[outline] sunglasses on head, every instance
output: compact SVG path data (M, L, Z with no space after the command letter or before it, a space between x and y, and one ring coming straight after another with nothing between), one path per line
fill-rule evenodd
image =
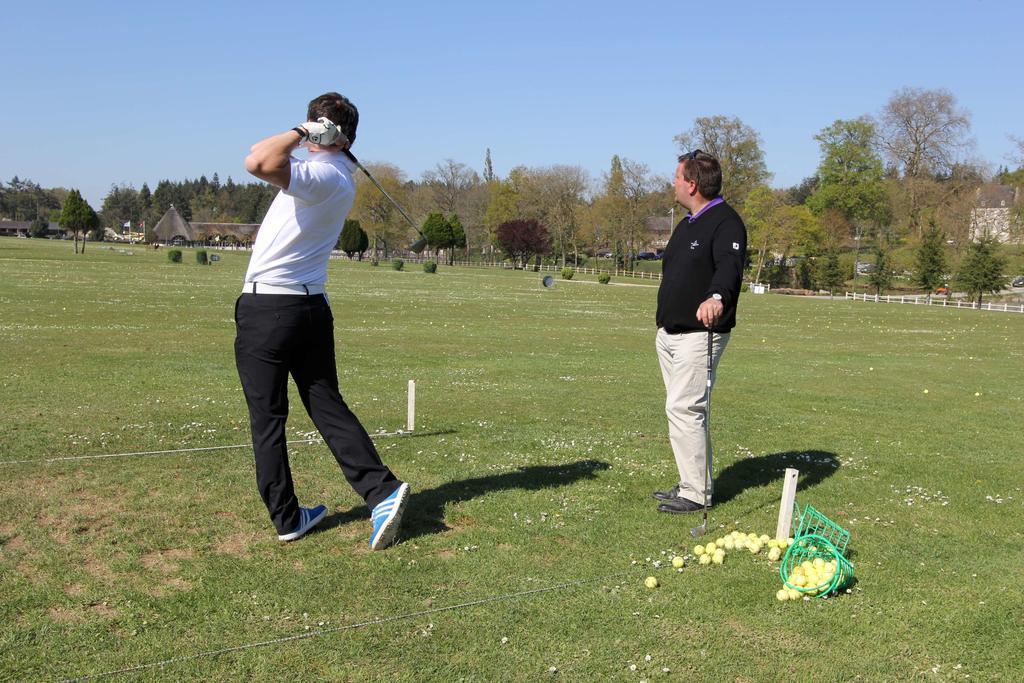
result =
M685 161L686 160L695 160L699 154L704 153L699 149L686 153L681 156L681 160Z

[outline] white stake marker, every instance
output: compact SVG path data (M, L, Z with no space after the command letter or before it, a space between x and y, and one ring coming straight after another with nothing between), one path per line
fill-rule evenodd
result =
M776 535L776 539L781 540L787 539L791 533L792 519L795 501L799 471L788 467L785 471L783 489L778 518Z
M416 382L414 379L410 379L408 383L408 399L407 422L407 431L411 432L414 431L415 425L415 402Z

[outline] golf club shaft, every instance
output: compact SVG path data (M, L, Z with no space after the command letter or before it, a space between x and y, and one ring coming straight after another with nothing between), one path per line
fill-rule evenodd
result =
M705 482L703 516L703 522L706 529L708 518L708 503L711 475L710 468L711 464L710 459L711 446L710 441L710 419L711 397L713 370L713 332L709 329L707 335L707 377L706 384L707 396L705 416Z
M695 527L690 530L691 536L695 537L706 532L708 521L708 503L711 475L710 471L711 461L710 454L711 450L710 439L710 418L711 394L713 371L713 333L709 328L707 336L707 374L706 385L707 395L704 424L705 432L705 480L703 508L703 522L701 526Z
M377 188L395 207L421 237L425 237L417 225L405 210L383 187L369 172L350 151L346 149L344 153L367 177Z

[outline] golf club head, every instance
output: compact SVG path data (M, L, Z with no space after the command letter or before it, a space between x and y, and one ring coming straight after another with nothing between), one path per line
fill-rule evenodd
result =
M547 275L542 278L542 283L545 288L549 288L553 287L554 283L554 279L551 275Z
M421 236L417 241L412 244L409 248L411 252L418 254L422 253L427 246L427 239Z
M706 531L707 526L706 521L702 525L690 529L691 537L697 537L703 535Z

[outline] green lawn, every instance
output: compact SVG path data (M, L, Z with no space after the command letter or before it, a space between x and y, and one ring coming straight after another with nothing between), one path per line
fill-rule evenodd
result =
M328 504L332 514L320 530L293 544L279 544L255 489L251 451L245 448L120 458L21 463L12 461L241 444L248 441L248 420L233 361L233 307L249 255L229 252L213 266L168 263L165 252L134 248L131 255L94 243L76 257L70 243L0 238L0 497L8 513L0 523L0 680L57 679L89 675L330 629L323 635L174 662L132 673L133 680L747 680L960 680L1019 680L1024 639L1024 498L1020 438L1024 415L1024 315L745 294L737 328L721 367L713 412L717 483L713 538L733 528L773 534L784 467L801 469L799 496L849 529L857 582L851 592L831 599L778 603L778 568L763 555L731 553L722 567L667 568L672 554L687 552L696 518L658 515L649 492L674 482L652 328L656 289L645 286L602 286L578 278L545 291L535 273L441 266L437 274L332 262L328 289L334 310L342 391L371 432L404 427L407 380L418 380L417 433L377 441L385 461L415 488L399 545L381 554L367 551L368 515L323 445L295 445L291 458L301 501ZM314 430L293 392L289 439L306 439ZM566 583L570 586L442 611L437 609ZM348 625L408 614L415 616L349 629ZM645 589L647 575L658 576L661 588Z

